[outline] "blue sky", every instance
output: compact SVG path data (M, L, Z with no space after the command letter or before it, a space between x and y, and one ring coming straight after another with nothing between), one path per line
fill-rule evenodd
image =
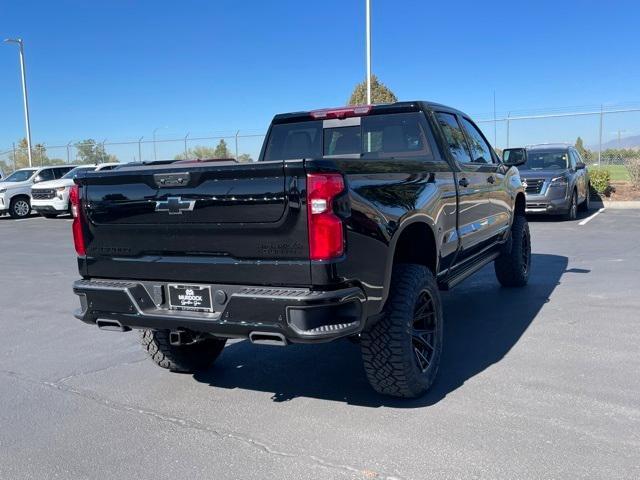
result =
M154 128L161 127L160 136L204 135L238 130L263 131L274 113L344 104L355 83L364 79L364 0L232 1L41 1L0 1L0 36L20 36L25 39L34 142L58 144L89 137L116 140L149 137ZM499 111L640 101L639 3L632 1L461 1L453 2L373 0L373 71L402 99L427 99L449 104L482 118L492 116L494 89ZM0 151L24 135L17 52L14 46L0 45ZM538 134L550 141L573 135L577 127L546 127ZM610 137L617 128L633 133L633 121L608 124L604 135ZM584 124L585 136L593 143L595 118Z

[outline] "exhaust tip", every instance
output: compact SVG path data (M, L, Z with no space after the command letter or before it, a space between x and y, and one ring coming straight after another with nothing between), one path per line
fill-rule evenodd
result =
M288 343L286 339L283 335L279 333L267 332L260 332L254 331L249 334L249 339L252 343L262 345L282 346L286 346Z
M112 331L126 332L131 330L131 327L123 326L120 322L113 320L97 320L96 323L99 329L103 330Z

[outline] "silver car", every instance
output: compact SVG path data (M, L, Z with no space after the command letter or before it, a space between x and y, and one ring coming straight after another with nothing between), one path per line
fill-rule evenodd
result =
M571 145L554 145L544 144L527 147L527 160L525 164L518 167L526 195L526 213L563 215L567 220L575 220L579 208L586 211L590 208L590 181L586 166L578 151Z

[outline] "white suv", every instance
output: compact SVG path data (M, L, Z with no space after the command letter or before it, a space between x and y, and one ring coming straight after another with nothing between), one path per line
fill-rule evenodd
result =
M114 169L120 163L105 163L98 165L85 165L76 167L69 171L60 179L48 181L36 184L31 189L31 208L46 218L52 218L70 211L69 198L69 192L70 188L74 183L74 179L79 172L83 170L89 170L94 171Z
M8 213L14 218L23 218L29 215L31 211L31 187L35 184L46 181L53 180L60 178L76 166L74 165L66 165L62 166L54 166L30 168L19 169L0 181L0 215Z

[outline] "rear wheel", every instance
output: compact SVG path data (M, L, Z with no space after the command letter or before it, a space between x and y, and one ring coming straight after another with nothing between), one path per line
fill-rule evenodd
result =
M12 218L25 218L30 214L31 210L29 199L25 197L19 197L11 200L10 205L9 212Z
M577 215L577 192L574 190L571 197L569 207L567 212L565 215L565 220L571 221L576 219Z
M211 366L223 350L226 340L209 337L204 338L193 343L184 345L172 345L169 338L170 330L142 330L140 340L142 345L149 355L152 361L161 367L171 371L188 373L205 369Z
M509 239L502 248L501 254L494 262L494 267L497 278L501 285L507 287L520 287L525 286L528 282L531 260L531 245L529 228L528 223L524 215L516 215L511 229L511 234Z
M393 396L411 398L424 394L434 382L438 369L442 350L443 326L442 310L439 292L435 279L431 271L422 265L410 264L399 264L394 267L390 294L381 319L361 333L361 348L366 375L371 385L377 392Z

